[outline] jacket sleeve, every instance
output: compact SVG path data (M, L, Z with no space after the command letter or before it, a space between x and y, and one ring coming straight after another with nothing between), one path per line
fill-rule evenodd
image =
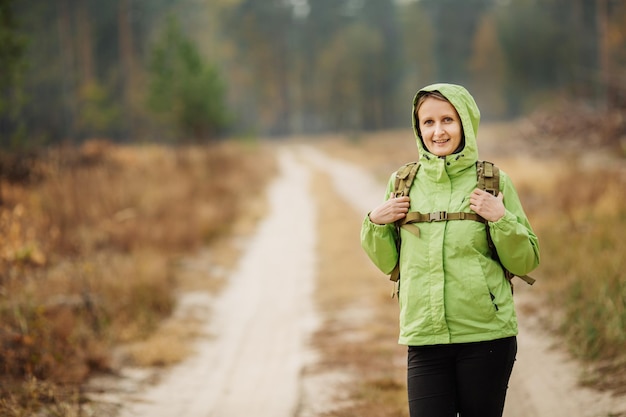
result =
M372 262L385 274L390 274L396 265L398 258L398 254L396 244L397 233L394 224L380 225L373 223L369 218L369 212L363 220L361 228L360 237L361 245L364 250ZM395 178L395 172L388 185L385 199L393 189L393 178Z
M393 224L383 225L374 224L369 218L369 216L365 216L361 229L361 245L372 262L385 274L390 274L394 268L397 262L398 256L396 245L396 232Z
M490 233L502 265L513 274L520 276L526 275L538 266L540 260L538 239L532 229L521 204L517 192L508 176L501 171L501 189L504 196L504 203L506 210L505 214L498 222L489 222Z

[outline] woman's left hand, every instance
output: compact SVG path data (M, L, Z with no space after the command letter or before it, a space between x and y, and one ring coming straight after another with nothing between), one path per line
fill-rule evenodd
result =
M470 196L470 209L485 219L491 222L495 222L501 219L505 214L506 210L503 203L503 194L500 192L497 197L483 190L476 188Z

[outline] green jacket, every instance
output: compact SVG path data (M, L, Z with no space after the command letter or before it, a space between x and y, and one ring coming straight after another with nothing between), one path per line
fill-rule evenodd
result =
M479 222L458 220L418 224L420 237L401 228L399 307L400 305L400 328L399 343L407 345L428 345L486 341L517 335L517 322L511 289L500 264L492 258L487 242L485 225ZM477 136L480 114L475 101L464 87L447 84L434 84L420 91L439 91L453 104L459 115L464 129L465 145L460 152L439 158L427 150L417 132L415 115L413 125L419 153L420 167L410 192L411 205L410 210L428 213L439 211L456 212L469 212L469 196L477 185L475 164L478 159ZM539 249L537 237L532 230L510 178L500 170L500 189L504 196L505 216L496 222L489 222L489 230L503 265L515 275L525 275L539 265ZM382 225L373 224L366 215L361 228L361 245L372 261L384 274L392 272L398 258L396 247L396 230L394 224ZM395 173L390 178L385 197L393 190Z

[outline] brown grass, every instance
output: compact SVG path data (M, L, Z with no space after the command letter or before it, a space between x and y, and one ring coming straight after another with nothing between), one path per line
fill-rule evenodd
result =
M622 234L626 227L626 202L623 198L623 192L626 188L626 170L624 166L599 165L590 168L575 163L559 179L551 194L552 204L541 212L538 231L542 244L542 255L545 261L539 270L540 275L546 278L550 302L553 308L560 312L560 319L553 324L564 338L570 351L575 356L588 364L588 372L583 377L586 384L615 392L618 396L626 394L626 328L626 242Z
M92 373L111 369L112 348L125 344L129 346L129 360L141 358L141 364L169 364L187 355L183 340L193 337L195 330L164 320L173 312L179 290L219 288L220 277L207 277L208 264L202 274L185 264L185 259L205 247L217 244L226 234L239 233L260 216L264 185L274 172L274 161L266 148L227 143L205 147L115 146L104 142L88 143L81 149L52 149L29 168L38 174L33 182L3 182L0 215L0 359L0 415L28 415L44 405L50 415L79 400L78 388ZM163 339L165 332L179 334L179 346ZM222 267L228 267L228 257L219 258ZM219 262L208 259L212 267Z
M373 268L359 246L359 232L362 213L357 213L335 194L328 178L318 173L315 177L313 188L319 202L319 255L318 284L316 295L318 307L323 313L323 323L315 336L314 343L324 353L323 358L310 373L341 372L354 376L357 382L345 387L349 400L328 413L327 416L340 417L348 416L395 417L406 415L405 373L402 364L405 359L405 349L395 343L397 336L397 302L390 298L392 286L381 273Z

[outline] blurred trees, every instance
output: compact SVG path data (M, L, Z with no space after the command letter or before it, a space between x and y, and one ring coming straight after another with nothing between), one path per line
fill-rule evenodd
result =
M296 51L294 42L295 30L292 6L282 0L244 0L232 7L227 16L228 24L226 30L236 44L237 52L237 63L248 69L246 76L247 94L242 99L250 110L248 114L249 120L255 120L264 131L271 134L288 134L292 108L292 82L290 77L293 72Z
M81 140L98 136L117 140L214 139L220 135L250 133L277 135L318 132L371 130L408 126L411 97L419 87L437 81L464 83L475 95L486 118L516 117L561 98L578 99L604 109L626 108L626 4L620 0L266 0L117 0L106 2L91 0L20 0L0 0L0 138L2 147L15 142L38 143ZM181 22L175 34L167 23L171 13Z
M0 0L0 133L4 136L3 140L8 145L19 139L24 127L19 117L24 103L23 84L23 74L26 64L24 57L26 42L25 37L18 32L16 18L14 11L14 0Z
M176 18L170 17L165 30L160 36L154 46L149 66L149 75L147 105L158 117L165 127L174 127L176 131L174 136L195 140L200 140L213 137L228 124L229 116L224 106L225 90L216 68L204 62L196 46L182 32Z
M496 9L498 32L505 64L505 91L504 96L507 103L508 115L515 115L525 111L524 98L530 93L554 93L558 91L567 91L585 97L593 97L593 90L598 88L600 71L598 59L598 45L600 36L595 17L594 3L598 0L552 0L539 2L528 0L519 0ZM525 103L536 105L533 101Z
M430 58L434 61L436 72L441 79L464 85L471 80L467 70L469 61L474 51L472 45L479 22L492 0L467 0L463 1L453 0L422 0L419 5L427 14L433 28L442 28L433 32L433 46Z

